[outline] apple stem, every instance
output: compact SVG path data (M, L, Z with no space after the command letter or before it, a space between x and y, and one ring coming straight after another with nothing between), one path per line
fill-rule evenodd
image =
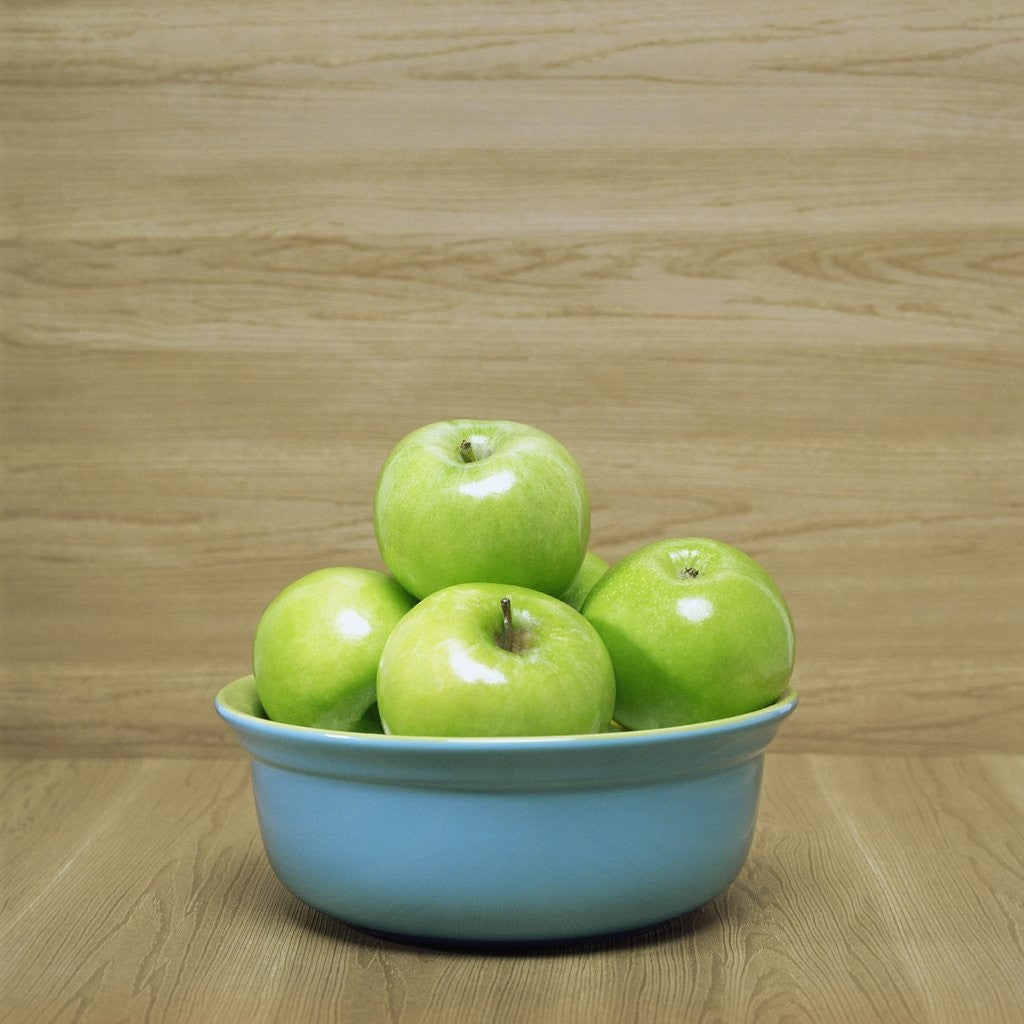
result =
M465 463L471 463L476 461L476 455L473 449L472 442L468 439L463 439L459 445L459 453Z
M500 641L500 646L507 651L512 651L513 643L513 627L511 613L511 605L510 598L504 597L500 601L503 618L503 626Z

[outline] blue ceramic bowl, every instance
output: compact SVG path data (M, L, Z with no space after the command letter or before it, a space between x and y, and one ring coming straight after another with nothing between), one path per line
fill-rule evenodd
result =
M275 723L264 717L251 675L229 684L216 697L216 707L250 756L257 815L268 859L282 883L303 902L358 927L403 939L477 943L567 940L636 930L696 909L724 890L741 871L753 837L765 749L798 700L791 688L775 704L756 712L694 726L566 737L481 739L414 738L320 730Z

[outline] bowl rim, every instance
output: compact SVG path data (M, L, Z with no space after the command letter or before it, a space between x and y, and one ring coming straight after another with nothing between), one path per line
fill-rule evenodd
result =
M286 737L301 742L380 750L424 751L498 749L502 750L575 748L631 745L670 740L675 737L691 737L724 734L783 719L793 712L799 701L798 692L789 684L776 701L760 709L734 716L697 723L659 728L545 736L507 737L441 737L385 734L325 729L277 722L235 706L232 699L242 692L256 700L254 676L250 674L234 680L218 690L214 701L217 712L228 724L243 731L270 739Z

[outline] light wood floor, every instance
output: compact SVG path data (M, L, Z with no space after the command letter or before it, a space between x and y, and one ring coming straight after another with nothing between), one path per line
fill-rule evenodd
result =
M1024 1000L1018 940L1024 821L1020 755L884 756L781 754L769 758L756 840L744 872L728 891L703 909L636 937L520 953L454 952L397 944L359 932L300 904L281 887L268 866L254 826L247 770L238 761L141 758L7 761L1 803L8 833L2 1020L361 1021L563 1021L582 1024L689 1020L1012 1021Z

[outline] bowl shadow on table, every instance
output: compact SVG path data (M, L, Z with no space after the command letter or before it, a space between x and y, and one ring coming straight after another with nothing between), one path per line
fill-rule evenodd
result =
M465 955L551 958L618 949L642 949L674 944L715 928L722 916L714 910L724 894L702 907L657 924L632 931L585 938L517 942L436 940L376 932L356 927L308 906L280 887L275 904L281 916L293 925L317 936L362 948L415 955L427 951L456 953Z

